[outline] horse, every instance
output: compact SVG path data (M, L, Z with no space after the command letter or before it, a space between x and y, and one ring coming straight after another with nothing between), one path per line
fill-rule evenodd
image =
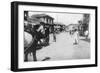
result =
M30 33L26 32L24 32L24 51L25 59L23 60L28 61L28 54L30 53L35 54L33 56L35 56L35 57L33 57L34 59L35 61L36 59L36 54L35 50L36 52L35 47L34 45L32 48L32 46L35 42L35 38L33 37L32 36ZM33 52L33 50L34 50L34 51Z
M25 61L28 61L27 57L28 53L32 53L33 55L34 62L35 61L37 61L36 54L37 47L41 48L39 45L40 43L41 45L41 39L44 39L45 37L45 35L43 31L45 30L41 27L39 27L36 32L36 30L25 31L24 34L24 51L25 57ZM41 31L42 29L42 33ZM34 29L35 29L35 28L34 27ZM35 32L34 33L34 31L35 31ZM39 44L38 44L38 43L39 43Z

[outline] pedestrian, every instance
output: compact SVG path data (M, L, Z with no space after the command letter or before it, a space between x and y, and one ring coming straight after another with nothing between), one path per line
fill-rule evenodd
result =
M50 34L49 30L49 26L47 26L45 32L46 44L47 45L49 45L49 32Z
M87 40L88 38L89 33L87 29L85 32L85 36Z
M54 31L53 35L54 39L54 42L56 42L56 35Z
M54 25L53 27L53 37L55 43L56 41L56 33Z
M79 42L79 34L78 29L75 29L74 32L73 37L74 35L74 43L72 44L78 44Z

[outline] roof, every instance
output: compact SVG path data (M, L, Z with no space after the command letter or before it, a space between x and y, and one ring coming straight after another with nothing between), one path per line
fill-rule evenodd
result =
M28 20L27 18L28 22L33 23L38 23L42 22L42 21L36 18L28 18Z
M68 24L70 25L66 25L69 26L79 26L79 24Z
M54 19L54 18L48 15L44 14L34 14L36 15L32 15L31 18L36 18L47 17L53 19Z

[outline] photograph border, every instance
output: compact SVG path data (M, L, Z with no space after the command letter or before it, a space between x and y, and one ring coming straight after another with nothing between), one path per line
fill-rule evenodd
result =
M15 2L11 2L11 71L26 71L39 70L43 70L58 69L73 68L89 67L96 67L97 65L97 57L98 59L97 52L97 47L98 46L97 39L98 41L97 33L98 35L97 26L97 6L89 6L79 5L75 5L61 4L57 4L43 3L29 2L25 2L13 1ZM20 5L26 5L37 6L41 6L56 7L60 7L67 8L65 7L70 8L75 8L90 9L94 9L95 11L95 33L96 31L95 36L95 64L78 65L66 66L60 66L46 67L32 68L18 68L18 40L19 42L18 37L18 25L19 27L18 22L18 6Z

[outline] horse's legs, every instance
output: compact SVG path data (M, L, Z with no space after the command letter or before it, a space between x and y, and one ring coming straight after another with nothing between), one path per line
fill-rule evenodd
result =
M24 61L28 61L28 54L32 55L31 54L31 51L29 47L25 53L25 57Z
M37 61L36 52L36 50L33 50L32 54L33 52L33 61Z
M25 60L23 61L27 62L28 60L28 53L26 53L25 56Z
M33 42L30 48L33 55L33 61L37 61L36 54L36 48L37 42L35 38L34 43Z

